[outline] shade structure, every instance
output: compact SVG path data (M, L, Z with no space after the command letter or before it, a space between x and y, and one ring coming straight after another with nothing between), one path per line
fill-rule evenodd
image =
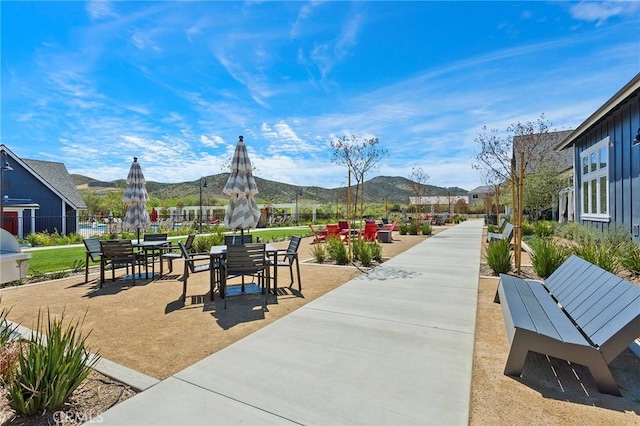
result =
M135 156L127 178L127 186L124 195L122 199L127 205L126 213L123 222L123 229L136 230L138 241L140 240L140 230L146 230L150 225L151 220L146 209L146 204L149 200L145 185L146 182L140 165Z
M225 217L224 222L225 226L232 230L240 229L241 231L256 227L260 218L261 213L255 201L254 196L259 192L252 173L252 168L243 139L243 136L239 136L239 141L236 148L232 162L230 176L223 189L223 193L229 196L230 200Z

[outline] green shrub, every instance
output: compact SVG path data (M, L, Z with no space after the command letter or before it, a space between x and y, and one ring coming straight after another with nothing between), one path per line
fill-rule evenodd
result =
M486 260L489 267L493 270L495 274L504 273L509 273L512 269L512 265L511 261L512 259L509 242L505 240L492 240L487 246Z
M363 266L370 266L372 262L372 257L371 244L369 243L365 243L360 246L357 259L360 261Z
M522 234L523 236L527 236L534 235L535 233L535 229L534 225L528 222L524 222L523 220L522 227Z
M410 223L408 227L408 231L409 235L418 235L419 229L417 221L414 221Z
M553 233L553 229L550 223L544 221L540 221L534 225L534 231L536 236L540 238L550 237Z
M569 256L571 252L569 249L556 242L551 237L535 239L531 243L534 252L531 256L533 268L537 275L541 277L546 278L552 274Z
M87 336L82 336L80 329L80 323L76 322L63 326L64 315L58 319L51 318L50 313L47 312L46 336L43 328L41 311L38 313L36 335L19 354L17 368L11 370L6 388L10 406L21 414L31 415L44 410L52 411L64 404L73 392L87 376L100 357L96 356L90 360L85 345Z
M200 253L209 252L212 246L220 245L224 245L224 236L221 231L217 231L216 233L209 235L200 236L195 238L193 244L195 251Z
M71 271L75 273L82 271L85 267L85 260L79 259L75 259L70 266Z
M349 262L348 255L346 248L338 236L329 236L326 241L328 254L336 263L340 265L344 265Z
M318 263L323 263L326 259L328 255L327 253L327 249L326 244L322 243L316 243L318 244L313 244L311 248L311 253L313 257L316 261Z
M599 232L592 228L587 227L575 222L563 224L557 227L554 232L557 236L582 244L597 241Z
M620 246L620 254L621 266L636 276L640 275L640 246L639 246L632 242L628 242Z
M17 326L12 326L7 317L11 309L9 308L2 308L0 311L0 350L12 339L13 335L17 328Z
M371 249L371 254L372 258L378 262L382 262L382 245L376 242L371 242L373 243L369 243L370 251Z
M408 231L408 225L404 224L400 224L398 228L398 231L400 235L407 235Z
M432 225L429 223L427 222L422 225L421 232L422 235L431 235L432 233Z
M601 242L607 244L615 246L621 246L631 241L631 236L628 230L624 227L619 225L611 226L602 234Z
M577 255L587 261L598 266L603 269L615 274L620 270L619 246L603 243L589 242L579 246L574 249Z
M497 233L498 231L498 227L492 224L488 224L487 227L487 232L490 233Z

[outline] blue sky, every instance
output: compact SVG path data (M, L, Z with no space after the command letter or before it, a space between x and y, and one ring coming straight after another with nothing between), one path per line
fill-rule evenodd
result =
M421 167L429 176L428 184L469 189L481 184L479 173L470 167L478 145L473 141L483 126L503 130L511 123L537 120L543 112L556 131L575 128L640 71L640 2L479 2L259 2L1 2L1 141L20 157L64 162L69 171L104 180L125 179L133 157L138 157L147 181L180 182L223 172L240 134L244 136L257 176L296 185L331 188L347 185L346 168L333 163L330 141L342 135L377 136L389 154L366 178L379 175L408 177L413 167Z

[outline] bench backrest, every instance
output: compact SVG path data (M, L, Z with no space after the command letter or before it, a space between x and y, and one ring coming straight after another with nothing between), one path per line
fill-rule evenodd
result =
M548 291L561 305L582 331L600 349L608 363L640 335L640 287L633 284L577 256L573 255L558 268L545 282Z
M502 239L508 241L510 241L512 237L513 231L513 225L510 223L506 223L506 224L503 231L502 232Z

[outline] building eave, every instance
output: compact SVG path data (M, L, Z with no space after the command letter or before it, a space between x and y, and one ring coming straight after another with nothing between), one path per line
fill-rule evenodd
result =
M630 96L637 90L640 89L640 72L635 77L614 95L564 139L556 146L556 150L562 150L572 145L576 139L609 113L623 101Z

